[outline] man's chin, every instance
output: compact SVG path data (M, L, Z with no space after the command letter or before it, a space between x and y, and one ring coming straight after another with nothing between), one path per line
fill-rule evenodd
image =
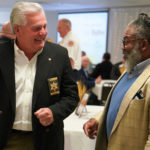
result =
M39 49L42 49L44 47L45 43L45 41L38 44Z
M41 51L39 50L43 49L44 46L39 46L35 47L36 52L37 51Z
M137 63L135 61L129 60L127 59L125 62L125 67L127 72L128 72L132 71L134 67L135 67Z

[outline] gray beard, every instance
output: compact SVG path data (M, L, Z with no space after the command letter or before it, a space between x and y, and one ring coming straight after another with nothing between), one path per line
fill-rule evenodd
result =
M129 72L140 62L141 62L142 57L141 53L139 49L139 44L137 43L134 47L129 54L127 54L126 53L127 57L125 61L125 65L127 72Z

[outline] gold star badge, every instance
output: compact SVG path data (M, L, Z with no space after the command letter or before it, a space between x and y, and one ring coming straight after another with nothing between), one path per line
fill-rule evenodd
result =
M57 83L54 83L54 82L49 86L51 86L51 90L54 90L54 92L57 88Z
M52 77L54 78L50 78L49 77L48 82L50 93L50 95L55 95L60 93L58 82L58 78L56 77Z

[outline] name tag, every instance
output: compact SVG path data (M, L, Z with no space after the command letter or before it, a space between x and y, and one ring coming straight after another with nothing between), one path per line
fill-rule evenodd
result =
M48 84L50 92L50 95L53 95L60 94L59 86L58 85L58 78L56 77L52 77L54 78L49 78L48 80Z

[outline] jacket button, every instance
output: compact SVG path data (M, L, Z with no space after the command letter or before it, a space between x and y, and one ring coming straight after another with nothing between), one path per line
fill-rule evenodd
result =
M2 109L1 111L0 109L0 115L3 113Z

